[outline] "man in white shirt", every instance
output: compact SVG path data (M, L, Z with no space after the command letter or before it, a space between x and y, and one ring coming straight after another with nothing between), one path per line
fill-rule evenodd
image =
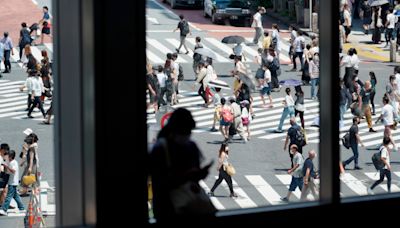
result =
M32 92L31 99L33 102L27 114L28 118L34 118L31 114L34 108L38 105L39 105L39 108L43 115L43 118L47 117L43 108L43 104L41 100L39 99L43 91L44 93L44 87L43 82L41 78L37 72L32 78Z
M382 101L384 105L382 108L382 112L379 118L377 119L375 123L378 123L381 119L384 126L385 126L384 131L384 137L388 137L394 148L397 149L393 138L391 133L391 129L394 128L395 124L394 117L394 111L393 106L389 104L389 98L386 96L385 95L382 99Z
M294 47L293 62L293 66L292 71L296 71L297 66L296 62L296 58L299 57L301 67L300 71L303 71L304 64L303 57L303 52L305 45L305 38L301 35L303 35L302 31L297 31L297 36L294 41Z
M383 144L380 149L379 148L380 154L381 162L383 162L384 166L383 168L379 170L380 174L380 179L375 182L371 187L367 188L368 195L369 194L373 194L373 189L381 183L383 182L385 175L387 179L387 185L388 193L392 192L391 191L391 173L390 156L389 147L390 140L388 137L384 137L383 142Z
M262 13L263 15L266 11L264 7L259 6L257 11L258 12L254 14L253 17L252 27L255 28L255 36L253 40L253 43L257 45L260 38L261 38L263 34L262 17Z
M386 17L386 21L385 25L386 29L385 35L386 43L385 47L387 47L390 40L394 40L395 38L395 32L394 27L395 29L395 24L397 23L398 19L398 17L394 15L393 11L393 7L391 7L388 9L388 13Z
M2 207L0 210L0 215L7 215L7 211L9 208L9 206L12 198L13 199L17 202L17 205L20 211L24 211L24 206L19 195L17 191L17 187L19 184L19 167L18 163L15 159L15 152L14 150L10 150L8 154L9 162L5 163L3 163L3 165L7 173L10 174L8 184L8 190L6 198Z

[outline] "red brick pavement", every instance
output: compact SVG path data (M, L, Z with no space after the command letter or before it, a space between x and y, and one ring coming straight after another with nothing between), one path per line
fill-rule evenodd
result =
M19 32L21 28L21 23L26 22L28 26L36 22L37 24L42 17L42 13L41 9L30 0L1 0L0 15L0 37L3 37L3 32L7 31L9 32L15 46L17 46L17 42L19 38ZM47 43L51 42L51 38L45 36L44 42Z

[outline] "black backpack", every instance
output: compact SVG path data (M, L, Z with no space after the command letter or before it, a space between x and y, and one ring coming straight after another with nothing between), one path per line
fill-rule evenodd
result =
M342 141L343 146L348 149L350 148L350 135L348 131L341 139Z
M182 68L181 64L179 64L178 75L178 81L183 81L184 80L183 67Z
M299 146L305 146L306 144L305 136L302 130L303 129L299 127L299 128L296 129L296 144Z
M385 164L384 163L381 159L381 154L382 148L380 148L379 152L373 154L373 155L371 159L373 164L376 169L376 170L380 170L384 168Z
M182 29L181 34L185 36L189 33L190 29L189 31L189 26L188 22L184 20L183 22L182 20Z

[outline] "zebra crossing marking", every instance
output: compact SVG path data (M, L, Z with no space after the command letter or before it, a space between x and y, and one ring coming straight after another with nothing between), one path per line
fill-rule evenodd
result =
M210 199L214 206L219 210L224 210L225 208L219 200L215 197L210 197ZM199 183L200 185L206 192L210 192L210 190L206 184L203 180L200 180Z
M358 195L367 195L367 186L364 185L363 182L354 177L352 174L348 173L344 173L342 177L341 178L342 182L347 185L350 189Z
M364 174L370 178L370 179L375 181L380 179L379 172L365 172ZM394 192L400 192L400 188L397 186L393 184L391 186L391 191ZM378 186L380 187L387 192L388 192L386 181L383 182ZM386 180L386 178L384 179Z
M280 200L281 196L273 189L271 185L267 182L259 175L245 175L245 176L247 179L257 190L271 205L279 204L283 201Z
M215 54L217 58L216 60L217 62L226 63L232 62L232 61L224 57L213 50L207 45L206 46L203 42L202 45L203 43L203 48L211 50ZM195 40L194 38L190 38L186 40L194 47L195 45Z
M147 38L146 40L148 44L149 44L155 48L157 50L163 53L164 53L165 59L167 53L173 53L176 51L173 51L168 48L162 44L162 43L155 39ZM179 63L187 63L187 61L186 60L182 58L178 58L177 61Z
M233 198L236 203L242 208L252 208L257 207L257 204L253 201L250 198L245 192L242 188L240 188L237 182L232 178L234 192L239 196ZM226 182L224 180L221 184L226 191L230 193L229 188ZM215 176L215 179L218 179L218 176Z

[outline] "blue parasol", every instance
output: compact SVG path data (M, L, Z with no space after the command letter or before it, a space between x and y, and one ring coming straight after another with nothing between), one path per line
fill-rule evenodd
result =
M284 86L299 86L303 85L303 82L301 80L291 79L286 79L288 80L283 80L279 81L279 85L280 84Z

